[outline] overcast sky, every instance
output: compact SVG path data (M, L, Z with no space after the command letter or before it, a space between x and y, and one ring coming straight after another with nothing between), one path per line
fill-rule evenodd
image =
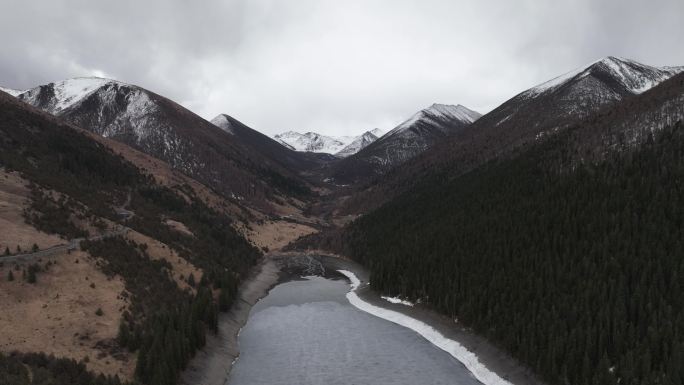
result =
M610 55L626 57L651 65L684 65L684 0L467 1L393 0L218 0L188 1L0 0L0 31L4 37L0 49L0 85L21 89L76 76L103 76L139 85L175 100L207 119L224 112L269 135L287 130L310 131L336 135L355 134L377 127L387 130L433 103L461 104L484 114L520 91L599 58Z

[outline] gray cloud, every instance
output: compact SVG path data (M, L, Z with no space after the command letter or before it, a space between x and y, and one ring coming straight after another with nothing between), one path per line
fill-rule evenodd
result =
M170 97L208 119L223 111L270 135L285 130L312 130L332 134L353 134L375 127L388 129L432 102L462 104L484 113L520 91L603 56L613 55L631 58L652 65L684 65L684 23L677 19L684 13L684 3L680 0L641 1L637 0L501 1L303 0L250 0L189 2L180 0L128 1L56 0L41 2L0 0L0 31L6 37L0 49L0 85L21 89L69 77L98 75L136 84Z

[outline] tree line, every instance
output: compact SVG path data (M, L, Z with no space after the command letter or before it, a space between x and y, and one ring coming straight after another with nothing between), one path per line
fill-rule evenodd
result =
M10 385L124 385L128 383L120 381L119 376L96 375L88 371L85 364L71 359L57 358L52 355L47 355L43 353L15 353L7 355L0 353L0 383Z

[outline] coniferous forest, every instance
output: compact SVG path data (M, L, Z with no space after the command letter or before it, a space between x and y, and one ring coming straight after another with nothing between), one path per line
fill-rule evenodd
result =
M614 152L598 163L575 162L567 152L570 133L561 134L512 159L495 162L456 178L435 176L403 196L355 222L344 235L354 258L372 268L371 285L381 292L423 300L490 339L537 372L550 384L618 384L666 384L681 384L684 379L683 355L684 335L684 127L679 123L650 137L640 147Z
M59 358L41 353L14 353L7 355L0 353L0 384L17 385L121 385L122 381L116 376L105 376L101 374L97 375L88 371L84 363L69 359Z

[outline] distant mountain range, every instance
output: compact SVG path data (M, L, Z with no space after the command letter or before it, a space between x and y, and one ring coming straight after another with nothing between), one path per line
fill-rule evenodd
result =
M630 60L609 56L586 65L531 88L518 94L469 125L465 125L434 145L430 150L422 153L413 160L385 174L381 182L350 200L348 204L364 211L371 205L377 205L406 190L428 170L447 170L451 173L460 173L477 167L490 160L506 156L534 143L586 118L605 108L643 93L684 70L684 67L653 67ZM361 172L371 159L364 159L364 154L373 151L379 142L335 165L334 177L347 183L374 175L380 175L384 172L365 173Z
M469 109L461 105L434 104L421 110L380 138L335 165L331 176L337 181L352 182L379 175L425 151L439 141L448 136L455 134L481 117L480 113Z
M293 131L289 131L273 136L283 146L295 151L333 154L339 157L345 157L353 154L357 152L380 137L384 132L378 128L376 128L357 136L328 136L312 132L301 133Z

